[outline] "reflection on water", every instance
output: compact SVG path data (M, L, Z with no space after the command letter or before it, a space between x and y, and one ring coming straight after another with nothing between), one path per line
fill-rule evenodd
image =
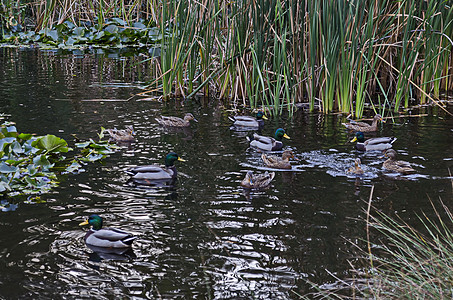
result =
M0 49L0 99L0 112L10 114L20 131L42 134L53 133L74 143L71 133L82 139L95 138L100 128L123 128L132 124L136 132L136 142L122 146L119 151L102 162L85 166L85 173L62 176L60 187L41 197L46 203L32 203L20 198L2 200L0 231L5 238L0 239L0 298L55 298L65 294L69 298L210 298L223 299L236 297L266 299L298 298L292 291L303 294L309 289L306 280L328 285L336 281L330 274L343 278L348 277L348 260L357 255L357 249L348 242L364 238L364 225L359 221L368 200L371 186L375 185L373 205L384 212L396 213L410 222L421 209L430 211L429 197L451 198L451 179L448 168L452 169L452 118L447 116L397 120L402 126L383 125L381 135L397 136L394 146L400 156L414 165L419 173L406 176L385 172L382 168L381 152L358 153L348 141L353 136L341 127L341 118L300 112L290 120L268 120L262 130L262 135L272 135L276 127L284 127L292 139L284 142L299 160L292 161L292 170L278 170L268 190L245 190L239 185L248 170L266 172L259 152L249 147L245 137L249 132L235 132L222 105L215 101L136 101L130 96L141 91L149 66L129 69L134 60L118 60L101 57L59 57L51 53ZM100 214L108 226L120 228L137 236L132 253L109 256L89 248L83 242L84 230L77 225L92 213ZM187 161L177 164L178 178L174 185L133 185L125 170L133 166L148 164L163 164L165 155L173 150ZM184 129L165 129L156 124L155 117L162 115L183 116L189 111L200 121ZM361 158L364 174L359 176L347 172L357 157Z

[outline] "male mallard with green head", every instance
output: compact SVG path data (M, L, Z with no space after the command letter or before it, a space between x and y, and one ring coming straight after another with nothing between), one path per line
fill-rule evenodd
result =
M350 141L353 142L357 142L355 146L356 149L360 151L367 151L376 150L383 151L392 148L392 144L398 139L394 137L384 137L372 138L365 140L364 136L364 132L359 131L355 133L355 137Z
M264 188L268 186L275 176L275 172L270 172L270 173L266 171L264 174L253 174L253 172L249 170L246 174L245 178L241 181L241 186L245 188L250 188L257 189Z
M376 114L373 120L371 125L367 123L363 122L359 122L352 120L350 120L349 119L350 123L342 123L347 129L355 131L368 132L373 132L378 130L378 129L377 125L378 121L383 121L382 115Z
M264 126L264 120L267 120L267 117L265 116L263 111L259 111L256 113L256 117L248 116L239 116L229 117L230 120L234 122L233 125L237 127L246 127L251 128L258 129Z
M138 166L128 170L127 171L128 174L132 175L132 179L141 180L148 180L152 181L165 180L171 180L176 179L177 173L176 166L173 164L177 161L186 161L181 158L175 152L171 152L166 155L165 160L165 166L153 165Z
M99 215L93 214L88 219L83 222L79 224L79 226L88 225L92 226L88 232L87 232L84 238L86 244L97 247L102 248L106 251L110 248L111 250L122 248L131 248L133 241L138 238L124 231L118 229L110 228L102 228L103 223L103 219Z
M282 153L282 157L274 156L267 155L263 153L261 157L264 163L267 167L279 169L291 169L292 167L290 161L290 159L296 159L293 152L290 150L286 150Z
M266 151L276 151L281 150L283 146L282 139L283 138L290 139L290 137L286 134L284 129L280 128L278 128L275 133L274 138L272 137L268 137L259 135L255 133L252 139L248 138L250 142L250 146L253 147Z
M397 154L396 150L391 149L386 150L386 151L384 156L388 158L383 164L383 168L392 171L404 174L409 174L414 173L417 171L416 170L412 168L409 162L398 160L396 160Z
M172 116L161 116L155 119L160 125L168 127L189 127L190 125L190 121L194 120L192 121L198 122L191 113L186 113L184 117L184 119L178 117Z

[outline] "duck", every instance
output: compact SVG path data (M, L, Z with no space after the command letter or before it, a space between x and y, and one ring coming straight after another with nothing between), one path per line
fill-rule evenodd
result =
M161 116L155 119L160 125L168 127L189 127L190 125L190 121L193 121L198 122L192 114L193 113L186 113L184 117L184 119L178 117L172 116Z
M275 176L275 172L270 172L270 173L266 171L264 174L255 174L251 171L247 171L245 178L241 181L241 186L245 188L256 189L264 188L268 186Z
M230 120L234 122L233 125L237 127L247 127L254 128L258 129L264 126L264 120L265 120L269 119L265 116L263 111L259 111L256 113L256 117L248 116L240 116L228 117Z
M282 138L285 138L290 139L290 137L286 134L284 129L282 128L278 128L275 132L275 133L274 137L276 138L263 136L257 134L253 134L253 138L251 138L247 137L250 142L250 146L253 147L266 151L277 151L282 149L283 145Z
M173 180L177 178L177 173L176 166L173 164L177 161L185 162L185 160L180 157L175 152L171 152L166 155L165 160L165 166L154 165L150 165L138 166L130 169L125 172L131 175L133 180L149 180L153 181L164 180Z
M102 249L104 252L108 252L109 248L115 254L117 249L124 249L131 248L133 242L137 237L131 234L121 230L113 228L102 228L103 224L103 218L96 214L93 214L87 219L83 222L79 224L79 226L90 225L91 227L89 231L85 234L84 240L87 246L91 246Z
M360 175L364 173L363 169L361 169L361 162L360 158L356 158L355 161L355 166L348 169L347 173L351 173L353 174Z
M286 150L282 152L282 157L274 156L269 156L263 153L261 157L264 163L267 167L281 169L291 169L292 167L289 160L292 158L295 159L294 153L290 150Z
M365 140L364 136L364 132L359 131L355 133L355 137L350 141L353 142L357 142L355 146L356 149L360 151L367 151L376 150L383 151L392 148L392 144L398 139L394 137L384 137L372 138Z
M112 141L121 142L131 142L135 141L135 132L132 125L128 125L125 129L121 130L115 129L117 128L110 129L106 129L106 130L110 136L110 140Z
M397 155L396 151L392 149L389 149L385 151L384 157L388 158L383 164L383 168L387 169L387 170L396 172L404 174L411 174L416 172L416 170L412 168L409 162L398 160L396 160Z
M373 132L378 130L377 123L379 121L385 122L384 121L381 115L377 114L374 117L371 125L367 123L363 122L359 122L352 120L348 120L351 122L349 123L342 123L347 129L355 131L368 132Z

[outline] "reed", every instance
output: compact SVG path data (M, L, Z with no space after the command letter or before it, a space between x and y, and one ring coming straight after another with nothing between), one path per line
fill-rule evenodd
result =
M223 99L234 106L264 107L273 115L292 113L297 102L310 102L310 110L318 109L326 113L338 111L361 118L366 104L379 97L386 99L384 105L391 105L395 112L412 104L424 103L440 96L442 91L452 89L452 57L453 8L447 1L371 0L336 1L318 0L313 1L299 0L178 1L174 0L153 1L135 0L74 0L56 1L4 0L0 9L0 23L3 30L8 31L17 23L24 22L25 17L32 18L35 31L69 20L78 26L87 20L101 28L111 18L122 19L128 27L135 21L146 19L158 26L163 37L160 41L162 55L156 68L161 72L152 86L153 91L157 89L166 96L191 96L201 93Z
M376 210L376 214L371 214L371 206L372 190L366 218L367 238L365 242L367 246L363 247L357 244L355 246L360 249L362 259L354 259L355 263L351 264L353 277L349 279L341 279L334 276L338 281L337 289L326 290L321 288L316 284L310 283L315 291L305 295L297 294L300 299L451 299L453 295L451 284L453 280L453 215L447 205L440 201L440 210L431 201L433 212L430 217L424 213L418 215L418 223L411 225L397 217L388 215Z

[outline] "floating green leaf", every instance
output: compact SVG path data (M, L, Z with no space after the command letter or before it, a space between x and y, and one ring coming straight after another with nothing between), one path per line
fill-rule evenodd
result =
M46 153L53 152L67 152L70 150L67 146L67 142L64 140L53 135L46 135L46 136L39 138L35 141L32 144L32 146L42 150L46 150Z

